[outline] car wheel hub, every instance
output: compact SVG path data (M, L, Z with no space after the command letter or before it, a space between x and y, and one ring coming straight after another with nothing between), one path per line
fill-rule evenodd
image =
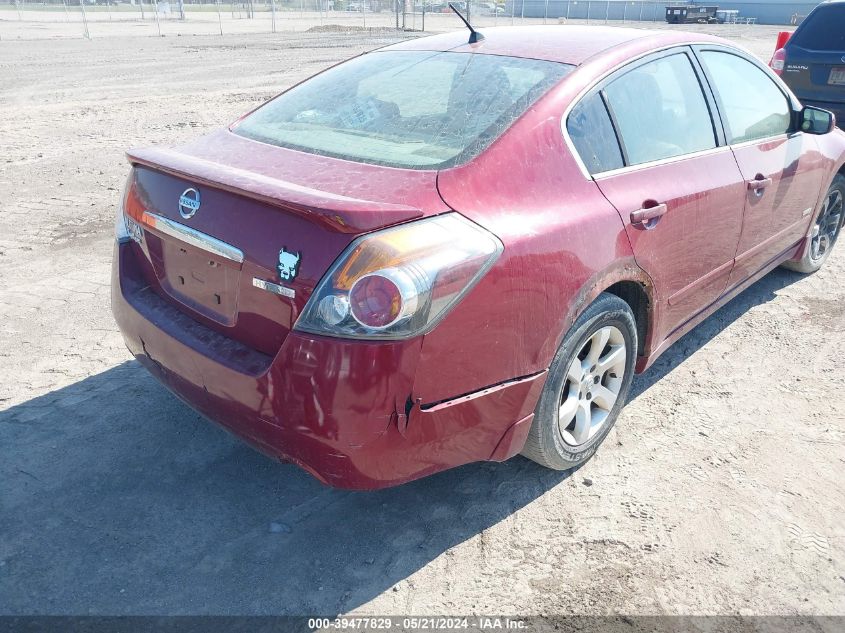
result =
M559 430L565 443L570 446L579 446L590 440L602 428L615 404L622 386L627 357L627 349L625 339L621 331L614 326L605 326L596 331L581 347L569 367L561 395L558 418Z
M843 203L843 196L839 190L832 190L825 201L812 232L811 245L811 256L813 260L819 260L830 250L838 235L842 223Z

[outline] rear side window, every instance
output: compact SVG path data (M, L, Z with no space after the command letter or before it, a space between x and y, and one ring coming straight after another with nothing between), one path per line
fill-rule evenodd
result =
M633 165L683 155L716 147L716 139L709 110L696 74L688 57L681 52L638 66L611 83L603 90L616 123L628 164Z
M734 54L714 51L704 51L699 56L713 83L713 87L723 115L728 143L734 143L764 138L786 133L791 127L791 109L786 97L776 85L762 70L752 63Z
M811 13L804 21L791 38L790 43L809 50L845 52L845 4L833 4L820 7Z
M592 174L619 168L623 166L622 154L607 110L600 94L594 93L579 102L571 112L567 120L567 131L577 151L588 171Z

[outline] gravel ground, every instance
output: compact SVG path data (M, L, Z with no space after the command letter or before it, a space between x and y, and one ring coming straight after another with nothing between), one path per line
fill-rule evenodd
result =
M845 379L840 369L845 346L845 246L813 277L777 270L718 312L672 348L649 372L636 379L630 403L596 457L573 476L547 471L520 457L503 464L473 464L392 490L364 494L329 490L295 467L269 461L213 426L166 392L127 354L110 314L108 285L114 208L128 167L122 153L128 146L180 142L225 123L289 84L345 57L384 43L378 36L246 35L10 41L8 22L0 28L0 291L0 614L169 614L406 613L845 614ZM776 27L712 27L767 57L773 45Z

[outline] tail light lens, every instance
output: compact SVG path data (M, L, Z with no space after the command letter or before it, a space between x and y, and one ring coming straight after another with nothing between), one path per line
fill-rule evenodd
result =
M769 65L776 74L781 75L783 71L786 58L786 53L784 49L780 48L774 53Z
M120 243L129 241L130 239L140 243L142 239L143 229L133 218L131 214L130 206L137 206L137 200L135 194L133 182L133 173L130 172L123 190L117 210L115 220L115 238Z
M118 242L121 243L128 241L130 237L125 217L125 202L130 180L128 179L122 192L117 208L115 219L115 237Z
M401 339L421 334L433 328L487 272L504 248L497 237L456 213L450 213L386 229L358 239L347 248L316 288L295 326L296 330L349 338L380 339Z

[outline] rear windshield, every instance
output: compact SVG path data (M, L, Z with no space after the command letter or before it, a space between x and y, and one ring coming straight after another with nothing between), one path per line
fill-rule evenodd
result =
M806 49L812 50L845 52L845 3L820 6L807 17L793 36L791 43Z
M479 154L545 92L572 70L572 66L554 62L479 54L422 51L385 51L366 54L318 75L269 102L241 121L233 131L248 138L284 147L356 161L404 168L429 169L443 168L464 162Z

